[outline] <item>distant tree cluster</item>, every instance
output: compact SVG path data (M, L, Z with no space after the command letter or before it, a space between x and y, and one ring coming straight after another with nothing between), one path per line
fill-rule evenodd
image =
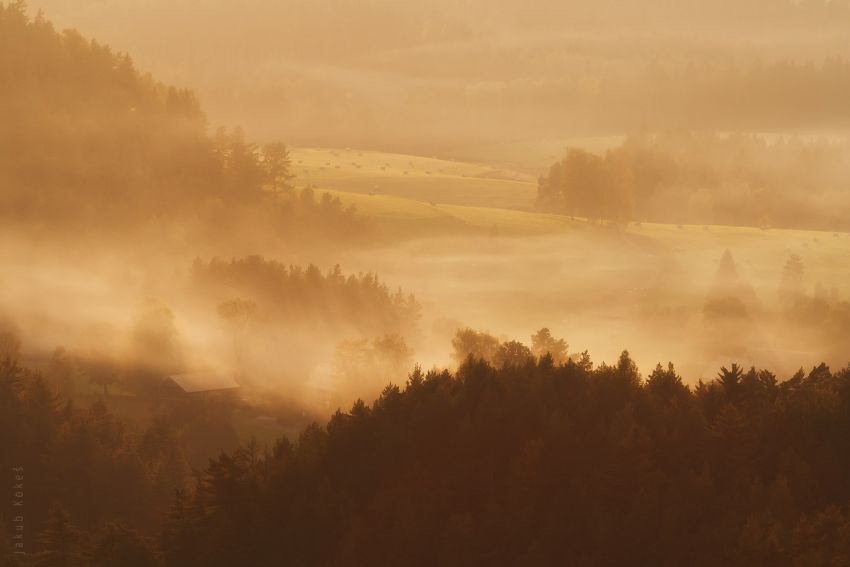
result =
M374 398L384 386L405 373L412 366L414 352L400 334L388 334L371 340L363 338L343 340L336 346L333 357L333 375L338 389L346 395L348 400L358 397L368 399Z
M850 60L841 55L825 57L814 63L811 59L778 58L763 60L759 58L733 62L719 58L694 58L660 61L651 58L636 68L627 65L613 72L601 66L592 73L596 80L592 89L582 88L578 77L565 94L578 110L589 114L599 127L638 128L648 123L660 128L678 128L684 125L691 128L727 131L785 131L846 129L850 124L850 116L843 102L850 93ZM832 17L844 22L850 12L847 2L816 1L804 3L810 8L820 7L819 23L812 22L813 29L823 29ZM750 4L753 20L763 20L771 7L802 7L803 3L753 0ZM728 2L726 7L732 19L740 20L744 2ZM801 22L805 11L793 10L785 15L789 22ZM733 23L728 20L721 25L725 33ZM692 17L692 13L683 2L681 8ZM702 7L718 4L699 1ZM577 114L576 121L587 120Z
M531 337L531 348L516 340L501 341L496 337L485 331L479 331L469 328L464 328L456 331L452 341L452 356L458 364L462 363L470 357L476 360L483 360L497 367L518 365L522 365L536 357L550 356L555 364L565 363L568 359L567 346L566 340L553 337L549 328L542 328Z
M195 260L188 282L193 294L208 305L213 303L226 328L233 350L233 371L241 376L243 385L266 385L286 379L290 396L298 389L308 405L316 405L326 413L342 402L361 396L370 399L379 393L384 384L410 367L413 351L408 344L419 336L420 304L413 295L398 289L392 290L373 273L344 274L338 265L324 272L313 264L306 267L284 264L257 255L227 261L216 258L207 261ZM282 345L288 353L287 365L278 365Z
M759 136L670 132L653 136L643 135L630 137L621 145L600 155L573 148L539 180L537 205L544 210L594 219L619 222L640 221L785 227L850 230L847 220L850 209L850 147L846 143L782 138L770 142Z
M801 254L791 253L783 265L777 266L777 302L766 294L758 294L740 270L731 252L727 249L720 258L716 273L705 297L702 308L702 326L699 338L700 352L709 359L728 358L747 358L755 351L763 350L761 356L782 356L783 351L818 353L824 359L833 361L845 359L847 351L847 331L850 327L850 302L841 298L836 287L828 288L819 283L807 287L805 263Z
M540 179L538 187L538 205L545 209L589 218L595 220L605 219L620 222L631 221L634 215L632 200L633 196L633 189L630 178L622 171L618 171L626 163L616 160L614 152L609 152L603 157L578 149L571 149L565 158L551 167L548 176Z
M265 317L291 324L313 324L326 331L329 326L347 324L370 336L394 333L409 335L415 330L421 308L414 296L399 289L393 291L373 273L344 275L339 265L324 273L314 265L305 267L284 264L257 255L227 261L216 258L206 261L198 259L192 264L191 283L197 289L207 291L224 300L236 297L255 302Z
M850 329L850 302L840 297L836 288L828 288L818 283L809 292L805 279L805 265L801 256L792 253L788 258L782 270L778 291L782 316L790 332L794 333L799 345L812 349L816 348L833 356L843 356L847 351L847 329Z

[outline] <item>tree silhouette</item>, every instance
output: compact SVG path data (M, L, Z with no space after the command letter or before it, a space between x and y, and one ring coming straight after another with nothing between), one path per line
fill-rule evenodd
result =
M0 465L38 463L47 473L28 476L27 520L38 535L32 547L32 562L50 565L152 565L160 554L165 565L363 564L400 563L418 566L448 564L460 557L468 564L515 565L527 560L549 565L571 560L591 564L764 564L785 566L822 564L846 555L850 457L845 433L850 419L850 367L834 372L824 363L782 382L766 370L743 370L737 363L721 369L716 379L689 389L672 366L657 366L645 381L625 350L614 364L593 365L587 353L556 365L548 354L536 359L519 343L510 341L498 346L521 355L525 362L494 365L480 359L467 359L456 372L414 369L403 388L387 385L371 405L359 400L347 411L337 411L324 426L312 423L293 441L281 437L268 452L255 443L218 454L193 477L179 466L172 477L163 472L182 450L197 445L189 431L208 418L229 422L228 410L211 398L159 419L138 436L100 404L84 410L58 402L41 378L10 361L0 364ZM156 550L147 538L158 533ZM63 502L48 512L50 500ZM224 437L214 434L216 448Z
M348 412L337 411L325 428L309 425L295 444L283 439L272 455L253 461L240 452L216 459L207 470L203 491L216 521L200 520L189 522L215 550L196 551L193 559L224 565L240 552L243 561L366 564L400 561L412 565L447 564L461 557L466 564L514 565L529 559L548 565L575 559L591 564L748 564L764 562L774 565L816 564L844 552L847 510L840 495L850 494L850 482L841 472L849 456L832 450L846 441L815 424L827 415L846 423L845 407L812 404L811 396L822 387L833 393L850 388L850 367L838 374L817 366L793 388L778 387L767 372L741 372L739 365L721 371L718 379L691 391L671 367L657 367L644 384L627 351L611 366L568 361L558 366L539 360L499 367L471 358L456 373L413 371L404 390L389 385L371 407L358 400ZM233 521L259 528L231 541ZM739 393L734 400L727 396L723 376L733 376ZM807 441L816 428L830 448ZM814 464L822 458L835 459L831 466Z
M495 337L484 331L478 331L468 328L458 330L452 340L453 356L456 362L461 362L465 360L470 356L476 359L481 359L489 361L493 361L499 348L499 340Z
M502 343L498 348L493 358L494 364L498 366L517 366L525 364L534 359L534 356L531 350L520 342L512 340Z
M718 375L721 384L726 394L730 399L734 397L737 392L738 387L741 381L743 374L743 370L734 362L729 369L722 367Z
M552 212L623 223L635 219L671 223L711 222L758 227L766 230L773 226L833 230L839 226L846 228L846 209L827 210L800 197L801 188L823 186L825 176L840 181L836 185L846 185L850 178L844 165L850 146L844 145L839 149L824 141L782 140L767 142L761 136L740 134L728 136L706 132L661 131L630 136L620 144L601 155L573 147L538 180L537 207ZM787 62L773 69L781 74L789 69ZM826 174L827 170L841 172L834 175Z
M8 330L0 330L0 361L10 361L17 360L20 352L20 341L14 333Z
M116 523L108 523L92 549L91 567L110 567L118 565L129 567L156 567L158 563L153 547L146 539L137 532L126 528Z
M228 326L230 330L236 368L242 371L244 364L244 351L246 336L251 326L258 320L258 307L253 301L240 298L234 298L220 303L217 308L218 313Z
M552 335L549 329L544 327L531 336L531 350L535 356L541 357L547 354L551 355L554 362L559 364L565 362L568 357L568 345L564 339L555 339Z
M66 509L60 503L54 503L50 508L45 526L39 535L40 543L42 550L35 554L35 565L47 567L70 567L87 565L85 543L82 533L74 526Z
M292 188L289 183L295 176L290 172L292 164L288 148L285 144L277 142L264 145L262 148L262 165L265 176L265 182L270 185L275 193L290 191Z

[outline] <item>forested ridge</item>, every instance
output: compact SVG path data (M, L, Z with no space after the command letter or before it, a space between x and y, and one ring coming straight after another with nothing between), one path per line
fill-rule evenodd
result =
M315 243L318 237L333 241L358 241L369 236L367 224L330 195L317 195L311 190L294 192L288 147L278 142L261 145L251 142L240 128L218 128L210 135L205 115L193 91L168 86L137 70L131 58L72 30L58 31L40 14L30 19L25 2L0 3L0 149L0 218L12 225L38 230L66 230L75 234L122 234L134 227L153 224L163 232L174 230L168 221L183 222L182 229L209 243L239 236L243 240L293 239Z
M211 152L205 151L205 118L192 92L165 86L138 72L128 56L115 53L107 47L86 39L74 31L57 32L41 15L30 21L23 2L0 5L0 80L4 86L0 99L3 127L0 148L4 160L0 175L5 212L14 210L26 217L34 215L87 214L86 207L100 206L104 215L142 206L172 207L181 199L190 200L207 191L203 172L213 170L214 160Z
M18 449L2 455L7 471L14 463L32 471L28 485L28 559L43 565L548 565L568 562L583 565L842 565L850 561L850 446L850 367L833 372L823 364L782 381L768 371L724 366L713 380L688 387L672 366L659 366L643 379L625 351L616 364L594 366L586 353L558 365L547 355L506 362L500 367L470 357L456 372L413 370L402 388L390 384L372 405L358 401L347 411L338 411L325 425L311 424L295 439L280 438L272 448L252 445L216 457L193 481L174 442L173 425L164 417L140 436L130 434L100 406L86 411L58 405L37 375L21 369L9 356L0 368L4 446ZM49 463L52 477L37 473Z

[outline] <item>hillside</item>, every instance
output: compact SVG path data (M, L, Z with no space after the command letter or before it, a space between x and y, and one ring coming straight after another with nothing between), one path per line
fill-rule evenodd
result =
M137 70L131 58L72 30L59 32L41 14L29 18L25 2L0 3L0 168L0 227L7 232L4 243L13 248L18 229L25 230L27 243L35 237L53 243L63 240L58 235L94 239L94 247L118 245L120 238L134 231L146 233L121 254L145 247L192 248L189 254L198 254L198 246L224 246L237 251L279 250L296 242L316 247L341 241L348 243L368 239L370 231L332 200L315 198L273 200L264 188L275 187L289 175L285 146L276 142L261 147L247 138L241 128L209 130L203 110L192 91L168 86ZM275 163L268 157L275 152L280 159Z
M205 119L192 92L163 85L136 70L130 58L72 31L58 32L43 18L28 19L22 3L0 5L0 124L0 210L20 222L30 219L61 221L125 218L145 211L183 208L202 194L214 193L208 173L214 161L206 140Z
M352 149L313 149L295 149L292 154L295 183L302 186L310 185L326 190L346 205L353 205L359 217L373 221L385 235L404 240L462 235L496 237L555 237L566 249L606 250L612 238L654 255L667 255L696 277L710 277L716 261L724 249L732 249L756 281L770 281L776 277L776 269L792 251L805 258L811 281L836 284L840 291L850 290L850 260L850 233L843 231L825 231L758 228L710 224L627 223L616 225L588 221L578 217L532 211L537 185L527 174L470 162Z
M668 255L696 278L710 278L717 259L724 249L734 250L737 257L757 281L771 281L776 278L776 270L793 251L806 259L808 274L812 281L836 285L840 292L850 293L850 233L799 230L765 229L716 225L677 225L653 223L632 223L619 227L561 215L510 210L498 208L437 204L385 195L366 195L353 192L329 191L345 204L354 205L359 216L373 221L387 234L403 239L462 235L496 237L554 237L568 256L578 249L590 251L595 247L599 253L607 250L612 238L635 247L645 253Z

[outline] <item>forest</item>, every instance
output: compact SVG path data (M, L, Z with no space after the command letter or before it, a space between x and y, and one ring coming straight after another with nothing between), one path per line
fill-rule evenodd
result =
M850 427L850 367L833 372L824 364L782 379L765 370L722 367L714 380L687 387L672 365L659 365L644 379L625 351L615 365L593 364L588 354L557 364L550 354L506 360L498 367L470 355L455 372L414 369L400 385L388 384L372 405L358 400L348 411L337 411L324 426L311 423L295 438L280 437L271 447L249 444L210 459L205 467L190 472L172 419L161 417L142 433L131 433L100 404L84 411L54 398L41 377L22 368L8 352L0 368L3 446L14 448L15 462L3 451L4 468L19 467L27 474L27 531L39 533L39 551L30 558L37 565L480 565L550 565L567 556L579 564L839 565L850 558L848 431ZM216 408L210 403L190 411L190 420L201 420Z
M850 54L846 42L849 0L639 1L435 2L266 0L177 2L0 0L0 459L4 505L0 506L0 567L543 566L719 565L781 567L850 566L850 112Z
M24 1L0 5L0 119L3 125L0 136L0 213L6 226L26 228L34 237L49 231L67 230L69 234L98 236L123 235L147 228L165 235L188 230L205 241L276 237L288 241L348 241L370 238L365 222L329 195L292 191L288 148L278 141L260 145L247 140L242 129L218 127L211 136L207 131L207 120L193 91L167 86L138 71L128 55L120 54L71 30L59 32L40 14L30 19ZM251 235L245 225L252 225L261 236Z

